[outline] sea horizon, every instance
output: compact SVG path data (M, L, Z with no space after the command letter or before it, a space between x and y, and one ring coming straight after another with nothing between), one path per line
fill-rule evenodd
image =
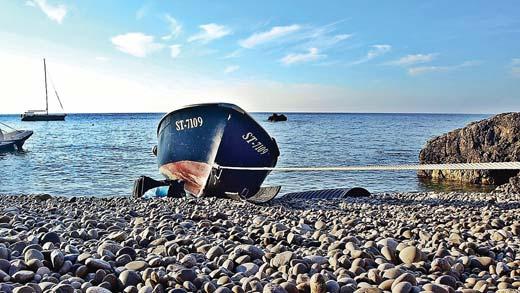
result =
M282 114L407 114L430 115L497 115L505 113L516 112L518 111L502 112L493 113L479 112L347 112L307 111L248 111L248 113L255 114L271 114L275 113ZM171 111L165 112L100 112L67 112L64 114L71 115L86 115L93 114L91 115L104 114L110 115L121 114L125 115L132 114L166 114L177 109L172 109ZM0 113L0 116L20 116L23 112L19 113ZM48 112L51 113L64 113L62 112Z

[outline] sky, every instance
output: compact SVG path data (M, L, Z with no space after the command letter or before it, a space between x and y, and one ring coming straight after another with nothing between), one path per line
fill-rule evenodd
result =
M283 112L371 112L492 113L520 111L520 6L517 1L370 1L269 1L233 1L164 0L160 1L50 0L0 0L0 113L21 113L28 109L45 108L42 58L46 57L49 81L50 111L60 111L52 89L57 90L67 113L128 112L167 112L183 105L204 102L228 102L237 104L248 111Z

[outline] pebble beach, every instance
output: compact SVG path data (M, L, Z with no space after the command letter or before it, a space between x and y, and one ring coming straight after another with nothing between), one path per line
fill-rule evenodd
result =
M0 195L0 291L5 292L322 292L385 292L400 293L423 292L447 293L458 292L517 292L520 287L520 196L511 194L467 193L390 193L333 200L291 200L277 199L268 204L260 205L226 199L200 198L139 200L130 198L54 197L46 195Z

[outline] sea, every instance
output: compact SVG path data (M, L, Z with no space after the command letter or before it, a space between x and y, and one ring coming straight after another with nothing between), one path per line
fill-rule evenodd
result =
M26 141L23 152L0 153L0 194L38 194L43 193L62 196L93 196L97 197L130 196L134 179L144 174L156 179L162 179L152 149L156 142L157 125L164 113L119 114L69 114L64 122L21 122L19 115L0 115L0 121L18 129L34 130L34 135ZM455 129L463 127L468 123L486 118L491 115L459 114L400 114L356 113L286 113L288 121L275 123L267 122L267 117L272 113L252 113L253 117L276 139L281 153L278 162L277 167L295 167L408 164L417 163L420 150L429 139ZM333 171L291 172L278 172L274 171L267 178L263 185L282 185L281 194L318 189L363 187L374 193L424 191L487 191L489 187L437 183L418 179L415 171L368 171L346 172Z

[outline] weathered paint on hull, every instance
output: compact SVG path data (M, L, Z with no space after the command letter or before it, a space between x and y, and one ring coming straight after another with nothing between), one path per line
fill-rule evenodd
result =
M279 151L275 141L257 122L244 111L235 105L227 104L202 104L187 107L171 112L164 117L159 124L157 153L159 170L167 178L173 180L180 180L184 182L186 191L195 196L226 196L226 193L236 193L246 198L254 195L259 189L269 172L265 171L248 171L226 170L215 168L215 164L222 166L261 167L275 167L279 155Z
M206 184L207 178L209 177L211 170L211 166L206 163L190 161L180 161L178 162L165 164L160 167L159 171L168 178L172 180L180 180L184 182L184 187L186 191L193 195L199 196L203 190Z

